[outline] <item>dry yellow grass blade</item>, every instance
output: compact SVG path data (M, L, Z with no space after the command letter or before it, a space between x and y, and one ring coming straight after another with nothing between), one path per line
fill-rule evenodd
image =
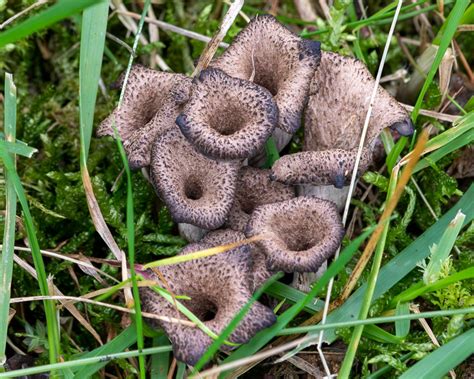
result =
M219 254L243 245L255 242L267 237L264 235L258 235L248 239L242 240L237 242L219 246L199 251L184 255L180 255L148 263L143 265L143 269L147 269L155 267L158 267L175 264Z
M62 302L66 301L70 303L71 302L81 302L104 307L131 314L135 314L134 310L119 306L89 299L83 297L79 297L67 296L62 295L60 296L34 296L28 297L12 298L10 302L12 304L26 302L48 300L57 300ZM149 318L172 323L177 323L191 327L195 327L194 322L174 318L166 316L163 316L145 312L142 312L142 316Z

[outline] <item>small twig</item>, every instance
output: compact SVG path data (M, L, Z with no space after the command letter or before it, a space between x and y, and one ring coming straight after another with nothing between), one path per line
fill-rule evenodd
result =
M6 26L14 21L18 18L24 15L34 9L47 3L48 3L49 0L39 0L39 1L31 5L25 9L17 13L13 16L2 23L0 25L0 30L4 29Z
M440 347L440 345L436 337L431 329L429 325L424 318L419 318L418 320L429 337L435 346ZM420 312L418 305L412 304L409 307L413 312L419 314ZM451 378L456 379L456 375L453 369L449 371Z
M467 24L465 25L459 25L457 29L460 32L470 32L474 31L474 25Z
M97 301L81 297L65 296L32 296L30 297L12 298L10 301L11 304L34 301L49 300L55 300L73 302L81 302L99 306L105 307L127 313L131 314L135 314L134 310L112 304ZM193 322L184 320L176 319L171 317L152 314L153 313L142 312L142 316L149 318L171 323L178 323L183 324L190 327L195 327L195 324Z
M94 338L98 341L100 345L104 345L99 335L79 311L73 304L63 304L66 308L81 325L92 334ZM29 274L34 278L37 279L37 273L35 269L25 261L20 258L16 255L14 255L14 261ZM53 289L55 294L62 295L61 291L53 284Z
M145 22L156 25L161 29L167 31L182 35L186 37L208 43L208 42L212 41L210 37L173 25L162 21L153 19L149 17L145 17ZM133 12L119 10L115 12L120 15L124 15L136 19L140 19L141 15ZM227 43L222 42L218 45L221 47L226 48L229 46Z
M454 122L460 118L462 116L456 116L444 113L437 112L429 110L421 109L420 108L419 114L437 119L438 121ZM400 103L400 105L410 112L413 111L414 107L410 105L402 103Z
M68 256L57 253L50 251L44 250L40 250L41 254L47 256L60 259L71 262L76 264L93 270L107 278L118 283L118 280L87 262L82 261L78 259L72 258ZM28 247L14 246L15 251L22 251L31 252L31 249ZM4 247L0 244L0 250Z
M106 33L106 37L115 42L126 49L130 54L134 54L134 53L131 47L126 43L117 37L112 34L108 32Z
M208 66L215 54L217 49L238 15L244 3L244 0L234 0L228 11L225 16L216 34L212 38L206 47L201 55L197 65L192 75L193 77L197 75L204 69Z

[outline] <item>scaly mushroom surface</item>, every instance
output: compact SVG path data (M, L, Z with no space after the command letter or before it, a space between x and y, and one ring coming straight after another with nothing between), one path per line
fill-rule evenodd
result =
M224 223L233 203L237 175L240 164L234 161L217 161L206 157L197 151L186 139L176 127L159 136L155 141L152 148L150 173L151 180L158 194L167 205L175 222L191 224L206 229L216 229Z
M252 19L249 23L234 39L231 44L220 57L211 62L211 66L222 70L231 76L254 82L270 91L278 107L279 113L278 127L289 133L294 133L300 126L304 107L307 101L309 85L320 59L320 42L303 39L293 33L270 15L259 15Z
M250 248L251 256L251 268L249 274L250 287L253 292L259 288L263 283L276 273L268 270L266 266L265 254L261 250L255 243L247 244ZM221 229L209 233L203 238L201 242L210 244L213 246L218 246L240 241L246 239L245 233L229 229Z
M240 169L235 194L234 202L225 225L233 229L244 232L247 224L254 209L258 206L290 199L295 197L295 191L293 187L270 180L270 170L261 169L245 166Z
M97 136L114 135L114 123L123 142L131 168L136 169L149 166L150 162L151 147L155 138L170 129L176 127L175 121L182 107L183 96L186 96L191 84L191 79L181 74L174 74L156 71L140 65L134 65L130 72L124 96L122 105L114 110L100 125L97 131ZM124 75L118 81L119 86L123 86Z
M272 169L273 179L290 184L303 184L332 185L341 188L350 180L356 157L359 142L375 80L363 63L353 58L343 56L330 52L323 52L320 64L311 83L309 102L305 114L305 134L303 152L284 156L277 161ZM408 114L400 104L383 88L379 87L370 119L358 173L365 172L372 160L372 154L376 139L385 127L389 127L402 135L412 135L413 127Z
M310 272L317 271L321 264L335 253L341 242L344 231L338 211L333 203L313 197L298 197L293 199L276 203L260 206L255 209L247 226L246 235L249 237L260 234L268 235L268 238L256 242L266 256L267 268L273 271L298 272Z
M162 283L159 276L151 270L141 273L146 278L158 282L160 287L171 290L174 295L185 295L191 299L178 300L190 310L214 333L220 334L235 316L250 299L251 293L248 277L250 266L250 252L248 247L242 246L225 253L168 266L161 267L160 272L167 284ZM180 324L153 320L149 323L153 326L161 326L168 336L172 344L174 355L177 359L190 365L194 365L214 341L199 328L186 326ZM255 301L249 311L227 340L239 344L248 342L257 332L273 324L276 318L272 310ZM175 306L150 288L140 288L140 294L143 310L151 313L173 317L181 317ZM209 248L212 244L204 243L195 243L187 246L180 254L185 254ZM223 345L222 350L230 350L231 346Z
M229 160L249 158L262 149L266 141L275 128L278 116L278 110L270 92L264 88L246 80L234 78L217 69L205 69L193 81L189 98L181 114L177 117L176 122L187 139L205 155L213 158Z

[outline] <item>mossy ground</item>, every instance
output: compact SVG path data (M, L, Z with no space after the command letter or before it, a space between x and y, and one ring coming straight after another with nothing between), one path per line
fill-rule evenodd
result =
M42 32L0 49L0 75L12 71L18 91L18 111L17 138L38 149L33 159L18 159L18 170L29 200L41 248L77 256L107 259L113 257L95 230L89 214L80 174L79 156L78 81L80 33L80 16L75 16L60 22ZM88 163L96 196L105 219L121 249L127 249L126 212L126 180L116 144L111 138L93 138ZM136 254L142 264L175 253L186 243L178 235L176 226L150 186L138 171L132 175L134 199L136 234ZM333 9L333 22L318 20L318 28L330 27L330 32L312 37L321 40L325 49L363 57L371 71L375 72L388 31L388 25L374 25L354 33L354 29L338 27L357 20L358 15L351 3L339 1L340 9ZM400 344L386 343L364 334L357 357L355 376L367 375L378 364L387 363L394 367L393 376L407 369L406 363L401 358L411 351L410 364L432 351L434 346L422 328L412 323L412 333ZM436 221L411 183L396 209L397 217L390 226L384 257L384 263L407 247ZM456 179L447 173L463 154L463 150L457 150L417 174L416 179L437 217L443 215L468 187L472 178ZM153 6L157 17L169 23L210 36L217 30L226 4L220 1L199 1L191 2L162 0ZM48 362L43 309L37 302L15 305L16 314L10 325L9 336L13 344L37 360L36 364ZM159 42L139 47L136 60L148 66L154 51L160 55L174 72L192 73L194 63L204 48L204 43L160 30ZM95 118L96 125L114 108L119 95L109 87L126 68L130 52L107 38ZM387 171L374 175L366 175L356 193L353 205L357 212L353 235L357 235L365 226L374 225L380 216L388 181ZM54 283L67 295L86 294L102 287L94 278L70 262L46 258L46 271L54 277ZM458 308L472 304L472 281L458 283L417 300L424 310ZM96 342L90 334L64 311L62 316L62 353L65 360L96 346ZM76 304L104 339L117 335L128 320L110 309ZM304 28L296 21L301 18L291 0L269 2L248 1L243 11L250 17L259 12L276 11L282 22L297 32ZM460 234L457 245L462 254L453 254L449 264L442 274L446 276L473 265L474 230L472 226ZM437 318L432 324L433 331L442 343L460 333L469 324L469 317ZM14 266L12 297L39 295L38 283L19 266ZM385 310L391 298L421 278L421 271L414 270L373 305L370 314L379 315ZM394 39L383 74L391 74L402 68L414 71L407 53ZM0 20L5 20L34 2L34 0L0 1ZM455 38L468 63L474 62L474 33L461 33ZM134 38L115 15L109 19L108 31L131 46ZM398 38L421 40L413 17L399 22L397 29ZM135 362L123 360L107 366L106 372L120 373L120 377L133 376ZM441 101L440 88L433 81L423 105L423 109L437 109ZM334 293L339 294L355 263L355 258L335 284ZM435 36L442 22L433 12L425 12L432 32ZM246 22L238 17L225 39L229 43ZM16 237L18 246L26 246L25 231L19 218ZM366 14L374 14L386 4L380 1L369 1ZM418 129L428 120L443 129L452 125L420 116L417 125ZM113 276L119 277L119 269L103 263L101 269ZM302 135L299 131L289 149L296 152L300 147ZM422 53L418 45L406 45L409 53L416 58ZM127 7L140 13L142 3L128 0ZM5 209L3 177L0 183L0 210ZM364 201L357 200L370 183L373 187ZM340 335L346 343L350 338L350 330L341 330ZM22 259L30 261L30 253L17 252ZM3 213L0 212L0 230L3 234ZM118 304L123 304L120 295L112 299ZM422 6L434 5L435 1L427 1ZM297 320L304 320L308 316L302 313ZM0 96L0 111L3 115L3 102ZM400 83L395 81L387 84L395 87ZM11 357L14 352L10 348L6 353ZM367 269L360 282L368 276ZM255 373L267 370L259 367ZM314 27L306 26L310 32Z

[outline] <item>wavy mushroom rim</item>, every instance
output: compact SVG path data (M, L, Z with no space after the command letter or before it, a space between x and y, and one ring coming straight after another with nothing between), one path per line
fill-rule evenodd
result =
M225 253L161 268L161 275L174 293L189 296L190 300L180 300L185 306L198 316L205 325L216 334L220 334L240 310L251 298L251 294L247 277L249 265L249 249L243 245ZM162 326L171 341L176 358L188 364L193 365L198 361L213 341L208 335L198 328L190 327L186 325L159 321L153 322L153 326ZM253 306L228 339L234 343L245 343L260 330L273 324L276 318L270 309L257 302ZM144 310L151 313L167 314L175 318L178 310L169 302L152 290L147 288L141 288L141 297ZM209 243L198 243L189 245L182 250L180 254L186 254L211 247ZM145 275L160 282L159 277L149 269ZM234 347L224 345L220 349L229 350Z
M321 55L321 63L315 71L310 87L308 103L305 112L305 134L303 151L316 151L332 149L342 149L351 150L358 147L362 130L366 120L370 97L375 84L375 79L365 65L357 59L331 52L323 51ZM373 146L374 141L386 127L397 131L400 135L407 136L413 134L414 128L408 113L401 104L379 85L369 121L364 146Z
M217 159L233 160L249 158L261 150L275 128L278 116L278 110L270 93L265 89L251 82L228 76L221 70L210 68L202 71L198 77L194 79L190 97L181 114L177 117L176 122L185 137L205 155Z
M182 135L178 129L172 129L157 138L152 148L151 171L151 180L158 194L166 204L175 222L190 224L209 230L218 228L225 222L233 201L239 163L219 161L208 158L198 152Z
M251 80L257 84L268 89L273 95L279 110L279 117L278 126L286 132L292 134L299 128L307 99L309 86L313 73L320 60L320 43L316 41L303 39L292 32L270 15L259 15L252 19L242 31L236 36L227 50L219 57L211 63L212 67L220 68L229 75L247 80Z
M257 242L266 256L266 262L268 270L290 272L315 272L323 262L333 255L340 245L344 232L340 217L335 205L328 201L312 197L300 197L279 203L270 204L259 207L255 210L245 232L248 237L261 233L273 236Z
M334 150L314 151L306 151L293 154L285 155L275 162L271 170L270 179L290 185L304 184L325 185L332 185L337 188L340 189L349 184L356 160L357 150L352 150L332 149ZM372 156L371 149L365 148L362 153L358 168L358 176L362 175L370 165Z

